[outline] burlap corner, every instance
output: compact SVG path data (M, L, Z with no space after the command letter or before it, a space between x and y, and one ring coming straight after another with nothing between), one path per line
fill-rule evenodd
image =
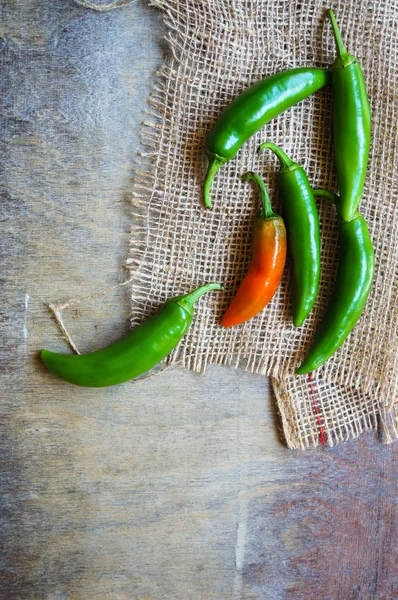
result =
M274 299L262 313L244 325L228 331L219 326L219 319L237 288L250 260L252 222L257 209L253 189L238 176L250 168L263 174L267 182L275 209L279 209L275 159L269 154L256 155L257 144L267 139L281 145L290 155L304 166L314 186L337 190L331 138L331 90L325 89L275 119L243 147L238 156L221 169L212 188L214 207L211 212L201 207L201 186L206 165L204 150L205 137L224 107L248 85L279 70L305 65L328 66L336 53L323 2L316 0L311 3L256 0L152 0L151 4L163 10L170 56L162 67L150 101L154 109L142 135L148 148L138 169L133 204L134 219L128 265L133 274L132 296L133 322L149 314L166 299L208 281L223 281L227 291L221 295L207 295L198 305L194 325L167 361L203 372L208 364L244 365L246 369L271 376L289 447L306 449L322 442L331 444L354 437L381 423L387 442L398 436L397 373L397 308L398 182L396 160L397 146L398 64L398 7L386 1L338 1L334 6L348 49L361 60L370 97L373 123L370 162L361 211L367 220L376 251L376 276L366 310L347 342L326 365L311 376L294 377L295 368L305 354L332 291L338 255L338 237L334 208L319 200L322 241L322 274L318 302L304 326L296 330L291 323L289 267Z

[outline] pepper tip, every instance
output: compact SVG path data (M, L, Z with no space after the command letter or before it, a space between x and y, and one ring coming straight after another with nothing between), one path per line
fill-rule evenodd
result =
M220 321L220 325L226 329L231 327L231 326L225 318L226 312L221 319Z
M296 375L303 375L311 371L311 369L309 369L309 370L305 368L305 364L303 363L295 370Z
M293 319L293 323L294 327L298 328L299 327L304 323L306 317L302 317L298 318L299 317L294 317Z

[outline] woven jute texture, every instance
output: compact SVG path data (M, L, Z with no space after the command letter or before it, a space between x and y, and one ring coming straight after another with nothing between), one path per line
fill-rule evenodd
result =
M380 425L388 442L398 435L397 374L397 262L398 228L397 200L398 94L398 3L387 1L352 0L333 3L346 46L362 63L372 108L372 140L368 173L360 210L367 220L376 251L376 275L367 307L353 333L329 362L311 376L294 376L294 370L305 355L332 292L338 257L338 232L334 207L318 199L322 241L322 273L318 301L303 327L294 329L291 317L290 268L288 264L280 288L265 310L246 324L227 330L218 325L222 314L227 307L247 269L250 259L253 220L259 208L256 191L239 177L248 169L261 173L270 189L274 210L281 210L277 181L278 163L271 153L256 154L257 144L268 139L278 144L306 170L313 186L338 191L331 136L331 89L324 89L272 121L244 146L235 159L221 167L212 189L213 211L204 209L201 202L201 187L207 162L204 150L206 136L223 109L250 84L278 71L301 66L329 66L335 58L334 44L323 1L247 0L153 0L151 4L163 10L170 56L161 69L151 100L152 109L143 133L148 149L139 165L133 203L134 220L128 264L133 276L132 297L133 325L155 311L167 298L186 292L210 280L224 283L225 292L208 294L198 302L195 320L187 335L167 361L200 372L213 363L242 367L271 376L288 447L306 449L324 442L330 445L359 435L363 431Z

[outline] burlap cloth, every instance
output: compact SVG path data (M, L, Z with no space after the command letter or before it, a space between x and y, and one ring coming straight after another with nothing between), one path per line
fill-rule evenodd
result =
M152 0L151 4L163 10L170 57L162 67L151 100L151 118L143 133L148 149L138 169L133 205L134 218L129 264L133 277L132 293L133 325L152 313L164 300L209 281L221 281L227 291L209 294L199 301L193 326L168 361L196 371L204 371L209 364L242 365L247 370L271 376L288 447L306 449L325 441L329 445L358 436L362 431L382 425L387 442L398 436L397 373L397 308L398 182L396 165L398 82L398 4L387 1L352 0L332 3L348 49L359 58L365 74L372 110L372 137L369 169L360 210L367 220L376 251L376 275L366 310L346 343L325 366L310 376L294 376L294 370L305 354L333 289L338 255L338 233L334 208L319 200L322 241L322 273L318 302L303 327L296 329L292 326L289 265L277 294L263 312L246 324L227 330L218 325L221 316L230 301L250 262L253 219L259 207L254 189L239 176L248 169L260 172L267 182L275 210L280 210L276 159L269 153L256 155L257 144L268 139L282 146L290 156L304 166L313 185L337 191L331 134L331 90L323 90L272 121L242 148L238 156L220 169L212 189L213 211L202 208L201 187L207 163L204 152L205 138L222 110L247 86L274 72L300 66L329 66L336 56L330 25L325 19L325 2L318 0L310 2L273 0Z

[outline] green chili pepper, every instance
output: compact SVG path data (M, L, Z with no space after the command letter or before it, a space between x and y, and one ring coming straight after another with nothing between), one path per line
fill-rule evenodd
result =
M209 159L209 164L204 183L204 203L207 208L211 208L210 190L213 179L220 166L235 156L243 144L247 140L268 122L281 113L326 85L329 80L329 74L326 70L315 68L298 68L269 76L247 89L232 102L221 115L207 139L206 152Z
M335 156L340 194L340 201L338 207L338 211L343 220L348 221L353 217L360 201L363 190L369 153L371 129L371 120L370 107L363 74L357 59L346 52L336 21L335 16L332 10L328 10L328 15L331 21L338 55L332 66L333 112L333 131Z
M74 355L67 355L55 353L47 350L41 350L40 355L44 363L50 371L62 379L74 384L87 387L104 387L123 383L144 373L153 367L166 357L182 338L191 324L194 312L194 303L205 293L211 290L218 290L223 289L219 283L209 283L184 296L179 296L169 300L165 303L159 312L138 326L120 340L102 349L88 354Z
M365 306L370 290L374 272L374 252L373 247L365 220L357 211L349 222L340 219L339 225L340 235L340 253L335 288L327 309L313 342L305 359L295 373L299 374L305 374L318 368L330 358L343 343L356 324ZM339 199L333 194L324 190L314 190L314 195L327 197L339 205Z
M288 246L292 264L292 300L293 322L296 327L302 325L312 308L318 293L320 274L320 234L319 219L312 189L305 171L300 165L292 161L281 148L270 142L260 144L259 151L269 149L276 154L281 164L279 179L283 203L283 216L287 231Z

